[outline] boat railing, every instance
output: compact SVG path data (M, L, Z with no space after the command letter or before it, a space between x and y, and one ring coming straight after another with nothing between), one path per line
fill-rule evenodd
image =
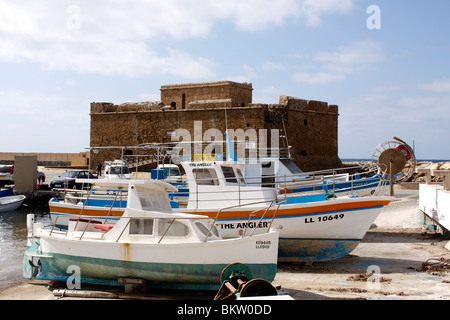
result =
M264 211L259 220L256 226L258 226L272 207L277 206L277 207L273 214L269 225L266 231L267 232L269 231L275 218L279 208L282 203L287 200L281 200L275 199L271 200L261 201L250 203L240 205L236 205L225 207L220 209L214 219L214 222L209 231L210 232L222 213L227 210L245 207L246 206L250 206L262 204L269 203L266 207L260 207L250 212L248 216L248 220L245 228L241 236L244 237L247 231L250 224L251 219L256 216L256 213L260 211ZM257 227L255 227L250 235L252 237ZM209 232L208 235L209 237Z
M270 157L272 158L287 159L291 159L291 148L290 146L288 147L259 147L256 149L251 149L245 148L244 151L244 156L238 158L249 159L257 159Z
M379 183L374 193L374 196L381 194L386 187L390 181L389 177L387 173L387 166L384 164L379 164L380 170L382 172L380 175L381 178ZM383 168L384 166L384 170Z
M177 196L181 206L185 204L180 199L184 198L186 199L191 198L191 205L198 209L202 201L207 201L218 203L224 201L230 201L241 205L250 201L256 201L260 200L260 196L256 194L252 197L251 193L256 191L246 187L264 187L277 188L278 195L278 199L284 198L301 197L319 193L327 195L336 195L336 188L339 187L340 194L354 195L363 180L360 179L364 174L369 176L363 179L365 184L373 184L376 190L372 195L379 195L384 189L387 183L384 175L376 172L376 166L366 172L353 174L347 173L342 174L343 170L361 168L355 167L333 169L298 173L287 175L279 175L251 177L236 176L221 178L216 177L202 178L195 178L194 188L188 186L193 184L186 180L184 181L187 188L182 187L177 191L170 192L169 195L174 201ZM88 192L84 193L79 197L72 195L70 198L83 201L83 206L79 215L81 215L93 194L92 187ZM238 188L211 189L207 188L199 188L200 185L205 186L210 185L217 186L224 182L228 185L234 185ZM114 199L110 209L109 215L117 202L117 192L113 193ZM218 191L225 197L208 197L209 194L217 194ZM122 193L127 191L121 190ZM119 198L121 202L123 198Z
M77 221L77 225L74 227L76 228L81 217L86 217L86 215L83 215L85 208L89 205L89 201L90 199L93 195L94 190L99 190L95 189L94 185L91 185L91 186L88 192L86 192L86 196L83 195L79 196L73 196L72 193L67 193L64 198L65 202L68 198L75 200L81 200L83 205L78 215L79 217ZM107 212L105 223L107 222L107 221L110 217L118 197L120 196L120 202L122 203L123 194L124 190L119 187L118 189L113 192L114 197L111 205L109 206L105 205L105 207L109 207L108 214ZM53 225L52 232L56 224L55 220L55 224ZM59 218L59 216L57 216L56 220ZM67 196L71 195L71 197Z
M364 173L346 174L339 173L339 169L310 172L287 175L281 175L250 177L235 176L222 178L215 177L201 178L196 178L193 184L188 179L186 185L194 184L195 188L182 189L171 193L171 197L190 197L191 205L198 209L201 201L216 202L231 201L241 205L246 202L259 199L260 195L250 196L256 190L242 187L265 187L276 188L279 195L278 198L299 197L320 193L327 195L335 195L338 187L341 194L354 195L359 188L370 185L376 192L368 195L378 195L383 189L387 182L384 176L376 172L374 168ZM199 188L199 186L218 186L223 182L229 186L235 186L238 188L213 188ZM218 192L225 197L208 197L208 195L217 194ZM368 177L360 179L365 173Z
M88 194L90 200L99 200L103 199L107 200L113 198L120 192L121 200L126 199L127 194L127 190L108 190L108 192L102 193L96 193L92 192L90 195L90 190L78 191L73 190L68 190L64 195L64 197L59 199L72 204L83 203L86 201ZM110 205L105 205L103 206L107 207Z
M176 220L213 220L203 241L203 242L207 242L209 237L212 235L212 231L216 224L218 218L219 212L215 219L207 216L194 215L191 217L187 215L183 217L172 218L169 213L167 218L163 218L159 217L157 219L166 219L171 220L168 227L164 231L161 235L157 243L159 244L167 235L169 230L172 226ZM88 230L89 226L93 223L98 223L94 220L100 218L97 216L82 216L84 217L72 218L77 220L76 224L73 230L76 231L80 231L81 233L78 240L82 240ZM135 217L123 216L119 219L128 219L127 223L123 227L115 241L115 242L119 242L120 239L129 225L132 219L137 218ZM271 204L274 202L280 202L278 201L272 201L272 202L265 210L265 212L260 221L263 219L265 215L272 206L277 205L279 208L279 203ZM54 233L57 223L59 216L57 216L54 222L50 231L50 236ZM86 226L81 230L76 229L80 221L85 222ZM101 236L99 240L103 239L105 232L99 231L95 231L96 234L100 234ZM278 208L273 215L270 225L267 230L268 233L274 219ZM69 229L63 232L58 231L58 233L69 235ZM155 219L151 217L147 217L147 219ZM254 230L249 236L253 236ZM241 237L245 237L245 232L241 236ZM159 234L155 234L155 237L159 236ZM259 210L255 210L255 212ZM102 224L106 224L106 222Z

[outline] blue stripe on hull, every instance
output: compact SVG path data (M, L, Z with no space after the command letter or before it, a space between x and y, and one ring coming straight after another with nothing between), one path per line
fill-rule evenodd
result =
M218 290L221 284L220 279L222 271L228 264L184 264L162 263L146 263L83 257L77 257L66 255L51 255L53 258L40 257L40 262L42 266L39 272L35 277L36 279L47 280L67 281L74 273L67 270L69 266L76 266L80 268L81 277L80 282L83 283L118 286L123 285L118 282L118 278L127 277L146 279L148 287L175 289L204 290ZM272 282L276 273L277 264L245 264L249 269L253 278L260 278ZM33 270L29 262L33 253L38 254L28 247L24 260L24 278L31 278ZM236 261L230 261L231 264ZM49 256L50 254L43 254Z
M357 239L294 239L280 238L279 242L278 261L283 262L312 262L334 260L343 257L355 249L361 240Z

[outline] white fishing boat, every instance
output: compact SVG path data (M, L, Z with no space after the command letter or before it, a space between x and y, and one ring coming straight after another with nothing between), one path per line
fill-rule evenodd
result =
M270 229L266 233L229 239L223 239L215 226L214 221L198 215L175 213L171 210L167 194L173 187L166 183L154 181L128 182L128 198L127 207L121 218L114 224L103 223L96 220L97 217L84 217L69 222L68 230L64 231L44 229L42 223L34 221L33 215L27 216L28 238L24 260L24 278L65 281L78 275L80 283L89 283L111 285L118 285L121 278L135 278L144 279L147 285L162 288L205 289L217 290L220 285L221 272L228 265L239 262L247 266L254 278L261 278L269 282L274 279L276 272L279 230ZM74 266L80 271L74 275ZM123 186L123 180L115 186Z
M329 197L322 193L310 192L298 193L294 195L280 194L277 188L246 185L246 180L242 173L242 164L237 162L215 161L182 162L189 182L189 201L186 208L175 209L175 211L204 215L217 219L217 225L223 237L232 237L250 232L257 234L269 226L280 228L279 261L292 262L306 262L330 260L339 258L351 252L360 242L382 209L392 201L393 197L381 196L353 197L355 196Z
M26 198L24 195L14 195L12 196L8 196L0 197L0 212L12 211L17 209L22 205Z

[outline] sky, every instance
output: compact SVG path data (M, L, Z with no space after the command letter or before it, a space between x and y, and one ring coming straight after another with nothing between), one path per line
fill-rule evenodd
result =
M370 158L378 145L396 136L415 146L416 159L450 159L450 36L450 0L425 1L341 0L163 0L108 1L46 0L0 0L0 152L80 152L90 145L90 102L121 102L160 101L160 86L168 84L223 80L253 83L253 103L277 103L280 95L323 101L339 106L338 139L339 157L344 158Z

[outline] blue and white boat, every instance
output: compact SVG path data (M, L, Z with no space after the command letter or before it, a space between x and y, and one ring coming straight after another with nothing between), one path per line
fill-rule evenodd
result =
M12 196L14 195L13 188L4 188L6 189L1 189L0 192L0 198L3 197L8 196Z

